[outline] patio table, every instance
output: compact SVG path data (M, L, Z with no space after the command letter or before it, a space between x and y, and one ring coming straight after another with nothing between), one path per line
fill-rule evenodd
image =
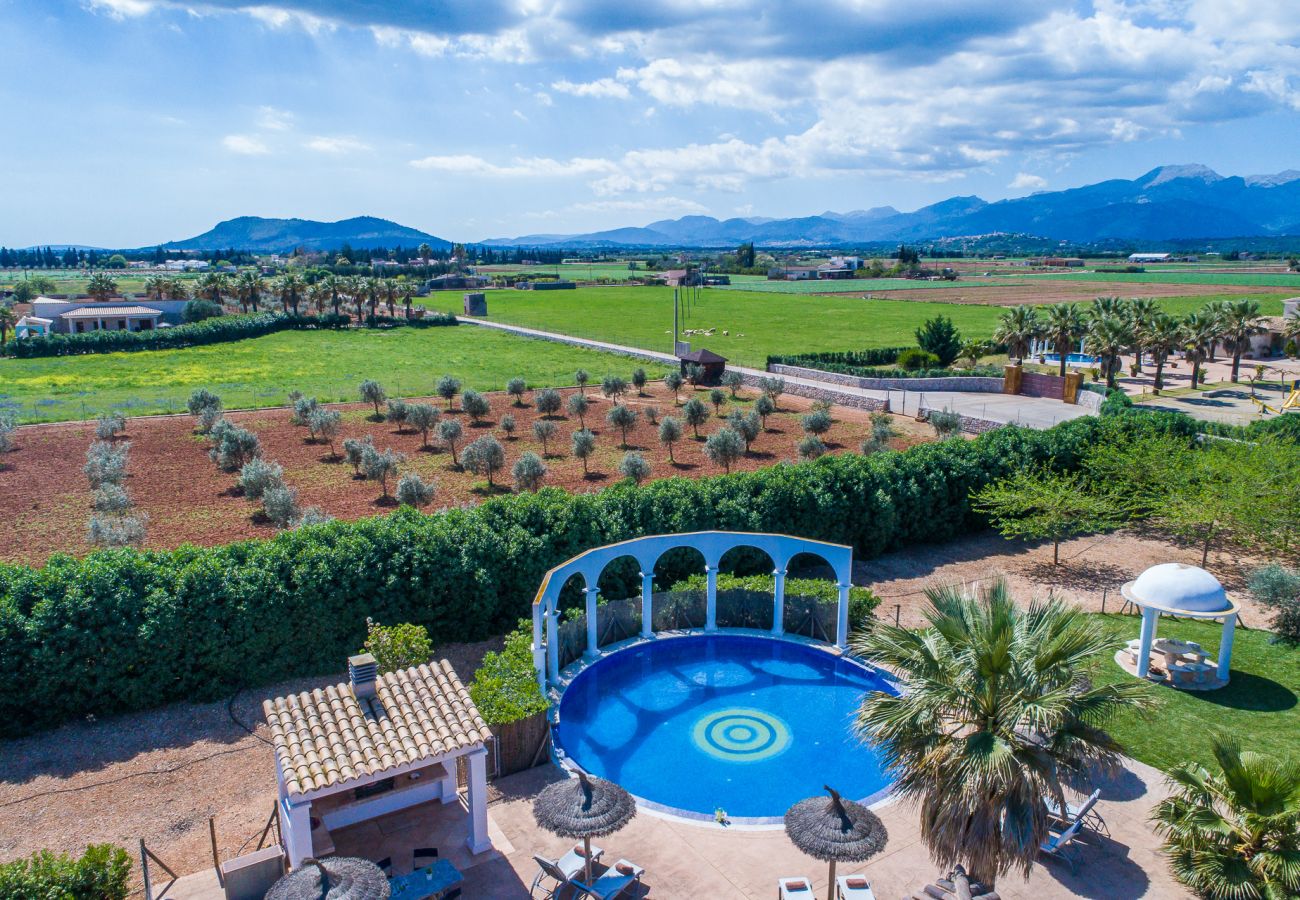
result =
M394 876L389 880L391 891L390 900L425 900L432 897L439 897L463 881L463 876L449 860L439 858L431 865L414 871L405 875Z

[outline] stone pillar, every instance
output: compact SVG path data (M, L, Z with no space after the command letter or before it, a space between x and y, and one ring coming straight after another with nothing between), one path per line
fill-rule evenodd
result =
M707 589L706 594L706 621L705 630L711 632L717 630L717 612L716 608L717 596L717 567L709 564L706 568Z
M1140 637L1139 657L1137 663L1137 673L1140 678L1146 678L1149 670L1151 649L1154 640L1159 613L1156 609L1145 607L1142 612L1142 623Z
M586 597L586 619L587 647L585 655L588 659L593 659L599 656L598 640L597 615L599 591L599 587L590 587L585 589Z
M1020 394L1021 390L1023 371L1022 367L1018 365L1007 364L1004 368L1004 376L1003 393L1006 394L1016 395Z
M774 569L774 614L772 632L773 636L781 636L784 630L783 617L785 594L785 587L786 569Z
M471 853L478 854L493 848L488 834L486 761L487 753L486 748L480 747L468 754L469 770L467 793L467 804L470 816L470 834L466 842Z
M1230 664L1237 614L1233 613L1226 616L1224 620L1216 673L1219 680L1226 682L1230 679Z
M846 650L849 630L849 593L851 585L847 583L840 583L836 585L839 590L837 631L837 637L836 646L842 650Z
M547 627L547 649L548 665L551 681L557 681L559 677L558 609L553 609L546 613Z
M1062 399L1066 404L1077 404L1079 392L1081 388L1083 377L1082 373L1077 371L1069 371L1065 376Z
M642 624L641 635L645 638L653 638L653 576L653 571L640 573L643 581L641 610L642 614Z
M314 849L312 844L310 820L310 803L306 802L293 805L287 804L281 801L281 831L290 869L296 869L305 858L314 857Z

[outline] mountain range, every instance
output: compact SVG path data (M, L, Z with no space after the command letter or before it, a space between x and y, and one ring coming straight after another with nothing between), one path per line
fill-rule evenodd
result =
M332 250L347 244L358 249L401 246L414 248L425 242L435 249L446 249L452 245L449 241L388 220L367 216L355 217L334 222L322 222L295 218L287 219L244 216L221 222L205 233L188 239L163 243L162 248L172 250L213 250L230 248L263 253L287 253L299 247L310 250Z

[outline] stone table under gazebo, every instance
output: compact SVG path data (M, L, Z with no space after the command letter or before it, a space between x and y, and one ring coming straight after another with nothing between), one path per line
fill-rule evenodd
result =
M1228 684L1234 632L1239 608L1212 574L1201 568L1180 563L1165 563L1148 568L1138 578L1123 585L1121 594L1141 610L1142 624L1139 639L1131 642L1115 655L1116 662L1130 674L1181 689L1196 690L1215 690ZM1156 638L1157 624L1161 614L1196 619L1222 620L1223 628L1217 661L1209 658L1197 643Z

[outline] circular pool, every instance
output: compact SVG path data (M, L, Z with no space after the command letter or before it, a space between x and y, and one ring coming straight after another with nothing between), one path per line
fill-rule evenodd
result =
M869 800L881 795L890 783L873 748L859 741L852 729L854 713L865 691L898 691L874 669L806 644L760 637L719 634L664 638L611 653L579 673L562 694L556 745L587 772L615 781L651 807L687 816L711 818L720 807L733 819L779 819L795 801L821 793L825 783L854 799Z

